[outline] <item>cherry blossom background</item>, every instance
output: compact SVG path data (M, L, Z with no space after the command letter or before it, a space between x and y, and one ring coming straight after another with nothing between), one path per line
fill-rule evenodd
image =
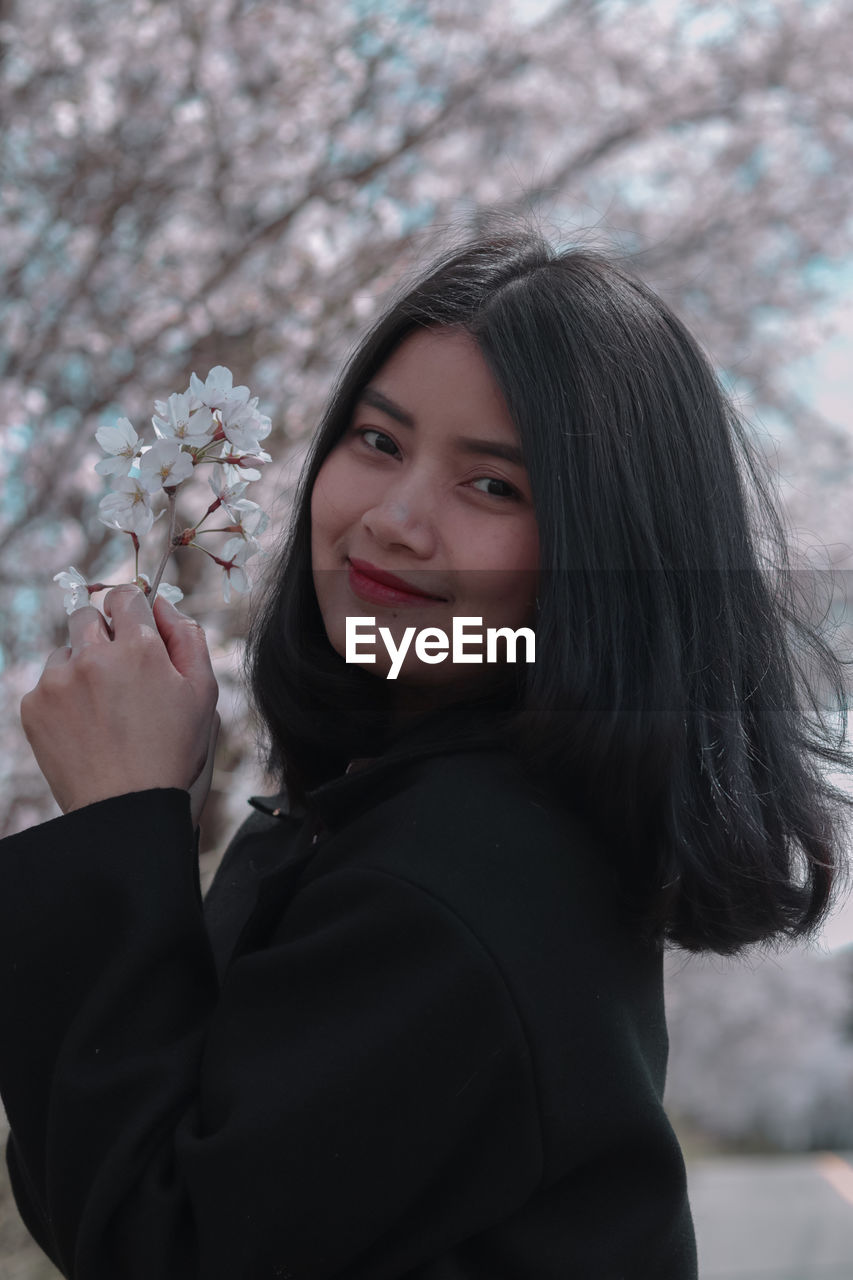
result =
M15 704L61 636L65 620L51 575L72 563L90 580L114 581L130 548L97 521L104 480L93 472L97 429L126 415L141 432L154 401L223 363L258 396L274 427L265 445L274 458L255 494L281 527L300 455L342 356L400 275L450 233L476 225L488 207L528 216L559 239L607 247L639 269L699 333L785 474L789 513L843 565L849 530L844 498L852 460L848 424L822 418L786 375L788 366L825 337L822 307L850 253L853 131L847 50L853 37L850 8L828 0L693 4L580 0L559 4L428 0L272 3L255 0L136 0L119 7L106 0L4 0L1 11L3 335L0 551L3 771L0 777L0 830L14 830L53 811L37 771L20 747ZM185 554L170 572L192 613L205 623L224 678L222 762L204 829L209 848L221 842L223 797L246 790L247 737L233 673L242 609L227 609L202 557Z
M128 580L134 568L130 543L98 520L108 481L93 468L104 455L94 434L126 417L142 435L155 403L223 364L257 396L273 427L263 446L273 456L251 494L273 517L267 547L285 520L301 456L342 358L400 277L447 241L497 213L527 218L558 241L606 248L645 276L699 335L774 463L802 562L819 572L853 569L850 500L853 434L844 396L821 401L814 359L840 320L853 262L853 9L839 0L566 0L275 0L0 0L0 190L2 367L0 378L0 834L13 832L57 813L20 730L16 705L64 634L65 614L54 574L73 563L89 582ZM185 592L182 607L205 624L222 689L220 749L202 834L207 871L246 809L245 796L267 786L255 758L238 676L246 597L223 601L220 569L187 550L169 564L168 580Z

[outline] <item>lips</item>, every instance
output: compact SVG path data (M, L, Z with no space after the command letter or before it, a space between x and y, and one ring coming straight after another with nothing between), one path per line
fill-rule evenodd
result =
M405 598L419 600L446 601L445 597L424 591L401 577L381 569L366 561L349 556L350 578L352 588L358 592L359 588L375 596L385 591L389 600Z

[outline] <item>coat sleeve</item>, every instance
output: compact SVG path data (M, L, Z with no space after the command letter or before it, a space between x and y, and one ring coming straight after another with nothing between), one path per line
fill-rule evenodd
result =
M300 887L262 949L240 954L219 985L203 921L187 792L160 789L108 799L0 842L0 1086L12 1129L8 1159L24 1220L62 1271L76 1280L236 1280L397 1276L511 1213L534 1192L541 1174L541 1142L532 1067L519 1017L493 960L451 910L411 883L382 871L351 869L330 872Z

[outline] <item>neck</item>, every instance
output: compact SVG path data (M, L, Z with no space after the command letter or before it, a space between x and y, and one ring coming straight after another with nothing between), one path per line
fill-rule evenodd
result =
M472 710L489 705L497 709L508 706L514 695L513 688L508 682L504 671L490 677L472 681L468 674L457 682L446 683L430 687L398 683L392 695L390 725L394 733L431 714L468 701L472 701Z

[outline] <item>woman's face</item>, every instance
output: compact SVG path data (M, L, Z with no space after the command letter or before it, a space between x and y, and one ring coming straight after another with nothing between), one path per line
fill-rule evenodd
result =
M540 546L529 480L520 455L519 438L505 402L473 337L459 330L429 329L407 337L364 390L346 432L321 466L312 493L312 565L316 594L330 644L347 658L347 619L375 619L374 625L359 623L358 663L366 670L384 678L395 665L378 628L387 628L399 653L407 628L416 628L404 657L397 658L398 682L434 691L465 685L488 671L486 645L469 639L464 652L482 655L482 664L452 661L453 618L481 619L464 626L469 636L484 636L487 628L533 626ZM437 628L447 636L451 648L444 660L430 664L416 653L415 638L423 628ZM422 594L396 590L370 576L394 575ZM516 661L525 661L525 644L520 641ZM507 652L500 641L496 650L502 663Z

